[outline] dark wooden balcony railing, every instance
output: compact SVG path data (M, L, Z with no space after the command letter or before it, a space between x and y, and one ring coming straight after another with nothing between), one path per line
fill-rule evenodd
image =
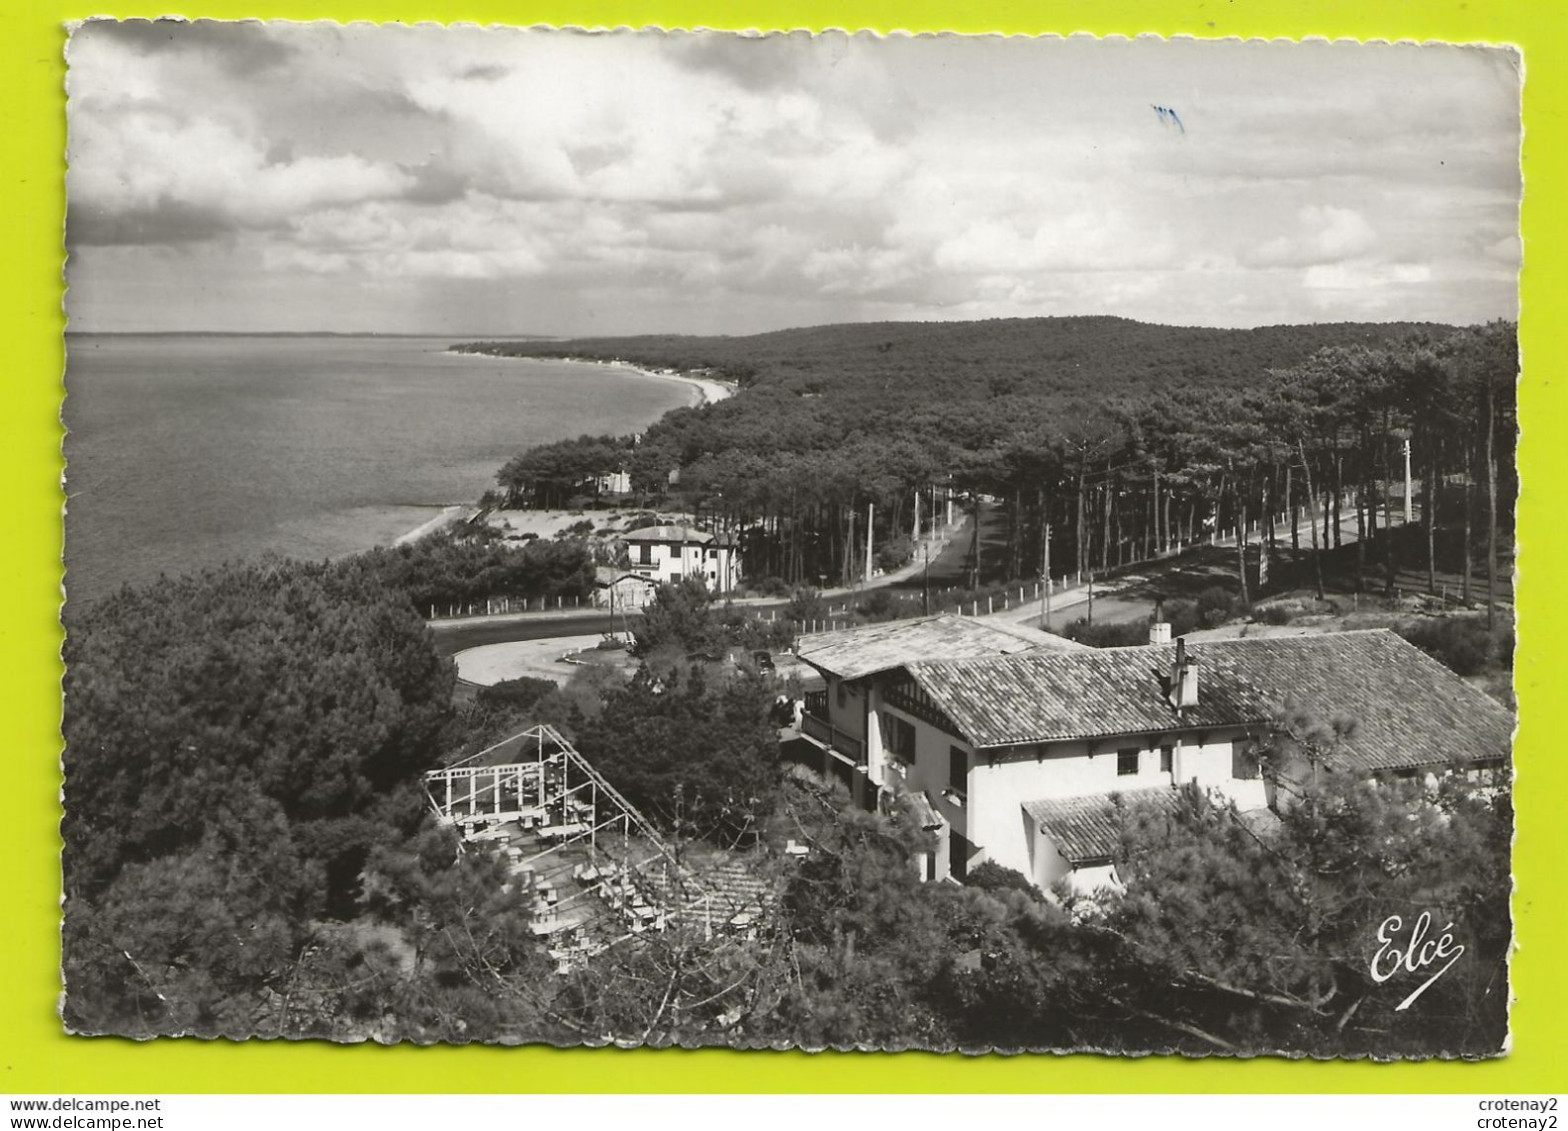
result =
M820 717L807 713L802 716L802 732L807 736L821 742L849 758L857 765L865 765L864 745L861 740L838 729Z

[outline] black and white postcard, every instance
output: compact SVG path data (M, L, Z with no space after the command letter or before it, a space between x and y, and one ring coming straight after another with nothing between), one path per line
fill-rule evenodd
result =
M90 20L69 43L62 1026L74 1034L398 1041L1261 1055L1401 1059L1498 1057L1508 1050L1521 57L1505 47L1340 42L631 32L313 23Z

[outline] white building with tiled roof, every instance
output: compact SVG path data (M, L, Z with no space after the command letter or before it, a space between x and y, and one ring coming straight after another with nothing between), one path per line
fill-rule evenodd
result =
M922 864L928 877L963 879L970 868L986 859L1019 871L1045 889L1064 877L1081 890L1115 881L1109 832L1124 801L1167 805L1188 782L1246 811L1266 808L1271 801L1255 752L1272 735L1286 702L1326 720L1343 715L1356 721L1326 758L1330 765L1360 774L1414 774L1452 766L1492 766L1507 761L1513 721L1507 709L1392 632L1379 631L1086 650L1054 636L997 637L995 624L948 617L801 638L799 656L824 673L829 691L809 708L804 732L848 768L859 799L905 793L920 797L937 817L941 849Z
M1084 647L1065 638L1020 625L944 614L909 620L887 621L844 630L801 636L794 649L799 659L822 673L827 689L807 695L802 728L805 739L821 749L820 770L846 783L858 803L874 808L881 790L893 787L886 741L891 731L897 739L898 716L884 711L883 694L889 673L902 672L910 665L935 656L977 659L1016 655L1039 650L1078 650Z
M631 572L654 584L673 583L692 577L701 578L713 592L725 592L735 588L740 579L738 548L732 538L680 525L667 524L644 527L628 532L621 537L627 548Z

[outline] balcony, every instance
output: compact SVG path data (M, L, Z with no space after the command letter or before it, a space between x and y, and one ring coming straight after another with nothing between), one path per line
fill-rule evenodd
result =
M865 766L865 753L863 741L838 729L822 718L807 712L802 717L802 733L807 737L825 746L857 766Z

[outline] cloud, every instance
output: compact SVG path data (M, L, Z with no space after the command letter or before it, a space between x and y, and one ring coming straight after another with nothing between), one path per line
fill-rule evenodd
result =
M76 271L123 270L131 255L245 274L259 296L349 281L423 297L408 308L454 319L529 294L560 322L543 330L710 327L730 310L759 330L800 318L939 317L1108 312L1194 324L1366 316L1487 318L1504 311L1518 257L1517 70L1503 51L1137 41L546 33L486 29L130 22L84 25L71 41L69 216ZM1187 132L1164 128L1149 106L1175 107ZM210 301L192 284L185 301ZM407 309L386 324L406 329Z
M217 234L226 229L278 227L321 208L396 195L417 186L417 179L396 168L373 164L351 154L282 160L283 148L239 135L215 121L129 107L119 112L82 121L73 134L67 180L69 213L93 218L72 227L72 239L88 242L105 233L124 243L138 231L155 243L162 231ZM193 227L190 217L202 217L201 224Z
M191 53L214 57L225 71L239 78L249 78L262 71L283 66L295 53L287 42L271 33L261 21L229 22L162 18L157 20L135 19L117 21L102 19L88 20L72 34L72 49L106 41L146 56L174 53Z
M178 245L211 239L232 230L230 219L221 211L162 198L148 205L107 212L86 204L72 206L67 215L67 243L73 246L96 245Z
M1432 267L1422 264L1389 264L1361 261L1312 266L1304 273L1302 285L1308 290L1350 292L1360 292L1396 285L1420 284L1429 281L1433 274Z
M1378 243L1377 233L1361 213L1353 209L1322 205L1308 205L1300 210L1295 231L1288 235L1276 236L1243 255L1242 261L1250 266L1271 267L1335 263L1367 253Z
M759 92L802 87L805 74L816 69L825 41L803 32L786 35L760 36L720 36L686 35L676 37L671 43L670 56L673 63L696 74L718 75L729 84L746 91Z

